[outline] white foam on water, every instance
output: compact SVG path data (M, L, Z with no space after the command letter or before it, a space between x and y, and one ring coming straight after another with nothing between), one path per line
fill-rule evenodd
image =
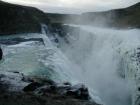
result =
M73 25L76 27L80 27L80 34L77 36L76 34L75 36L78 40L71 40L72 45L66 47L62 46L64 51L71 61L72 61L81 67L81 72L76 76L80 78L79 79L92 89L94 89L98 91L98 93L102 100L107 105L131 105L131 94L132 96L131 90L133 87L133 90L135 86L130 87L129 82L132 80L129 77L124 79L123 78L119 76L118 72L123 74L124 71L126 77L129 73L130 74L128 66L132 66L129 64L131 63L125 62L127 58L127 61L131 62L131 59L127 57L128 53L133 53L139 46L140 48L140 30L136 29L124 30L111 29L105 28L100 28L88 26L83 26ZM137 73L133 69L133 74ZM124 64L122 63L128 63L128 65ZM137 65L132 65L135 66Z

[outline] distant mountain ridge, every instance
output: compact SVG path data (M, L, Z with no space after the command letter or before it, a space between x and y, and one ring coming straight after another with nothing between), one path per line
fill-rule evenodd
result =
M54 24L56 23L60 24L60 25L64 23L73 24L82 24L102 26L103 25L111 27L127 28L129 27L140 28L140 3L138 3L134 5L127 8L112 10L104 12L90 12L84 13L80 15L76 14L61 14L45 13L37 8L12 4L6 2L0 1L0 35L5 35L23 33L40 33L41 31L41 24L47 24L53 31L53 22Z
M113 10L102 12L93 12L83 13L81 17L82 17L82 20L85 20L85 24L91 24L97 21L100 21L100 23L106 21L104 22L110 26L121 27L133 27L140 28L140 2L132 6L125 8Z
M55 14L51 13L47 14L47 17L53 22L61 23L84 24L90 25L105 26L113 27L128 28L130 27L135 28L140 28L140 2L132 6L126 8L118 9L111 10L102 12L87 12L80 15L76 14Z
M10 34L23 33L31 33L29 32L34 33L41 32L41 29L40 24L42 23L46 24L45 23L49 24L49 20L45 15L45 13L44 13L38 9L37 9L33 7L22 6L20 5L12 4L1 1L0 2L0 35Z

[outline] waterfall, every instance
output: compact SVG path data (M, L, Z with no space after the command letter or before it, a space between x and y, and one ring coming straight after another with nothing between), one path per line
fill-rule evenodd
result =
M140 53L140 30L136 29L122 30L104 28L100 28L88 26L73 26L80 28L79 34L75 34L68 36L69 44L62 41L59 47L55 46L56 44L50 40L50 36L54 36L48 30L47 25L42 25L42 34L34 33L24 34L18 35L14 35L5 37L1 37L1 39L10 41L15 38L31 39L33 38L37 39L40 38L44 41L31 41L33 40L18 43L13 45L1 45L4 53L4 59L0 65L0 71L16 71L23 72L25 75L38 76L46 78L50 78L58 82L63 82L68 81L72 83L83 83L87 86L92 97L97 103L101 103L101 102L105 105L139 105L139 90L140 83L139 85L140 69L139 61Z
M73 40L69 39L70 40L72 44L68 46L64 47L65 46L61 46L63 50L70 60L75 63L80 67L81 67L81 72L78 73L81 75L77 75L81 81L91 88L93 88L98 91L98 93L105 105L131 105L136 98L135 99L136 96L134 91L137 86L136 85L136 79L135 75L138 75L136 71L137 65L137 63L132 60L131 56L135 56L134 55L135 50L140 47L140 30L135 29L125 30L110 29L104 28L99 28L87 26L76 26L81 28L80 29L79 35L74 35L77 40ZM135 97L133 97L134 94ZM132 100L131 99L132 96Z
M26 39L39 38L43 39L43 42L30 41L24 42L19 42L18 44L10 45L3 45L4 59L0 66L0 70L3 71L3 70L8 71L17 71L22 72L27 75L35 76L39 76L42 78L49 78L54 80L57 82L62 82L60 81L66 82L68 81L74 83L78 81L78 79L74 78L75 73L72 72L72 70L77 69L78 71L78 67L74 67L66 56L52 43L48 37L51 33L49 33L46 25L42 25L42 33L40 34L36 33L32 33L17 35L12 35L12 37L9 36L3 37L3 40L7 40L12 41L13 39L20 38Z
M69 60L63 53L63 52L54 45L51 41L48 36L52 36L50 34L52 33L46 33L46 30L48 30L46 25L43 25L42 28L42 33L40 37L43 39L45 45L44 52L52 52L49 54L49 58L45 53L45 56L44 56L40 58L44 58L40 61L45 64L46 67L51 66L54 71L58 74L60 75L57 77L56 77L55 81L56 79L57 81L59 76L61 79L61 80L66 82L67 81L72 82L70 83L75 83L79 81L76 79L75 72L71 71L74 70L75 70L75 71L79 69L78 66L72 64Z

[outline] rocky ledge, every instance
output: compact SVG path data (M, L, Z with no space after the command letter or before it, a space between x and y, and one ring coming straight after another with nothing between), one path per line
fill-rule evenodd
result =
M86 87L82 84L73 85L70 83L57 83L51 80L44 79L36 77L29 77L24 75L24 74L17 72L0 72L0 104L3 105L101 105L99 104L98 104L92 100L89 94L87 87Z

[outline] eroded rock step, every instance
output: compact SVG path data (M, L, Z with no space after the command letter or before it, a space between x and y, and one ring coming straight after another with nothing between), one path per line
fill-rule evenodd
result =
M89 94L88 89L85 85L81 84L73 85L72 84L68 82L62 83L57 83L51 80L43 79L45 78L31 77L25 76L24 74L17 72L0 72L0 104L3 105L101 105L99 104L98 104L92 100Z

